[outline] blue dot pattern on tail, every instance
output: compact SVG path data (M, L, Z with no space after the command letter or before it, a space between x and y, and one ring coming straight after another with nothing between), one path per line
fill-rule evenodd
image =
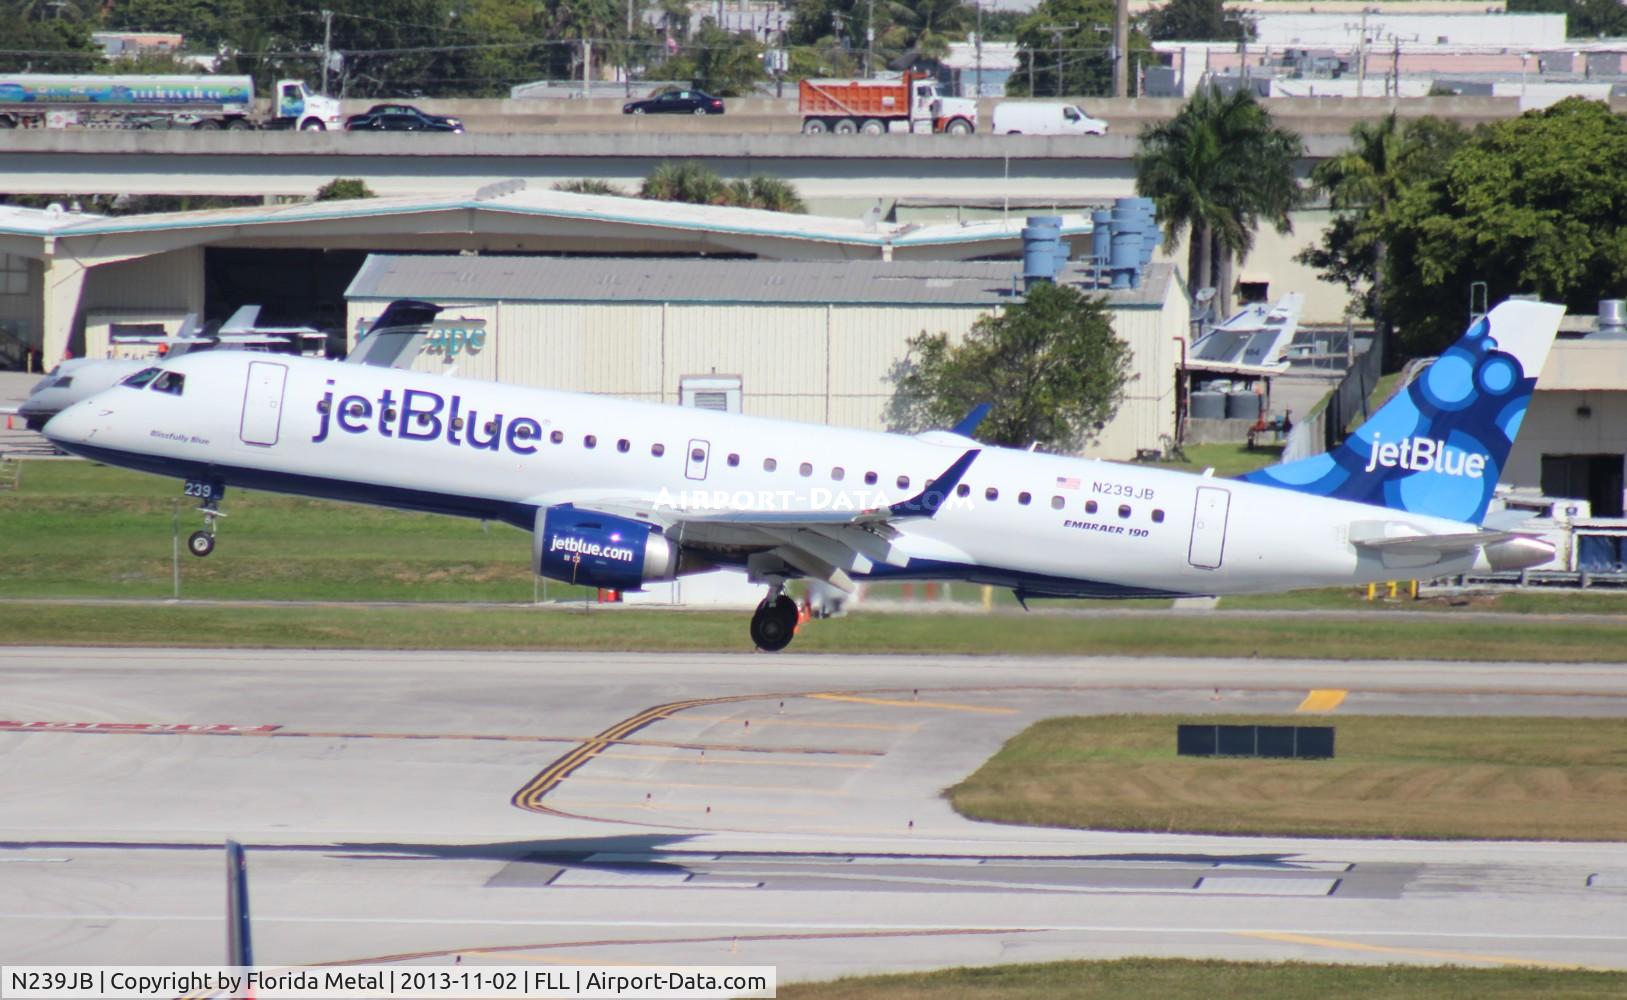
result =
M1332 452L1244 474L1243 481L1476 524L1482 520L1524 417L1540 371L1527 371L1521 356L1539 370L1552 340L1527 331L1517 336L1521 347L1516 353L1501 349L1492 332L1496 312L1480 319L1432 365ZM1516 311L1503 317L1506 323L1528 319L1528 313ZM1558 312L1536 315L1537 320L1551 314L1556 332Z

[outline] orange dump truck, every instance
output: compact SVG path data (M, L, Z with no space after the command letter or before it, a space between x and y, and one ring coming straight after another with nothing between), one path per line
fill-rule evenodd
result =
M896 79L803 79L799 86L799 110L803 120L802 133L879 134L890 131L970 134L976 130L977 112L975 100L940 96L935 80L927 76L908 73Z

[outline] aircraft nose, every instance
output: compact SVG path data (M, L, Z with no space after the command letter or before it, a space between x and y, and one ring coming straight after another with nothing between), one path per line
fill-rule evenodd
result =
M44 435L55 444L65 447L89 442L103 422L107 408L90 400L85 400L71 405L51 418L43 428Z

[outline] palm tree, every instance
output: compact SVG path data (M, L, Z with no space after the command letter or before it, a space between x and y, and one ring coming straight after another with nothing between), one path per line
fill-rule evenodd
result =
M592 195L625 197L627 193L615 185L598 178L583 178L557 182L553 186L553 190L571 193Z
M1304 154L1299 135L1274 125L1269 114L1247 90L1224 96L1203 87L1170 119L1143 132L1135 159L1138 193L1156 200L1167 240L1174 242L1190 227L1193 233L1189 261L1194 289L1214 285L1222 315L1230 308L1229 284L1233 260L1242 261L1253 248L1255 230L1265 221L1282 233L1292 232L1290 213L1304 197L1294 173L1294 162Z
M695 161L663 161L657 165L642 183L639 193L639 198L697 204L718 205L729 204L731 199L728 187L717 174Z
M778 212L804 214L808 211L806 206L794 186L783 179L759 175L751 178L749 184L750 203L751 207Z
M1434 175L1467 135L1457 124L1424 117L1402 125L1394 111L1382 119L1355 123L1351 130L1351 148L1322 162L1310 173L1314 190L1328 197L1330 208L1342 214L1350 233L1346 254L1356 262L1371 283L1366 296L1366 311L1374 321L1380 351L1387 345L1393 332L1384 308L1388 248L1383 229L1390 212L1412 183Z

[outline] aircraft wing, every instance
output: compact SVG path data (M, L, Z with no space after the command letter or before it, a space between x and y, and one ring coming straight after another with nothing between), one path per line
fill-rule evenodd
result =
M902 502L866 509L787 511L728 508L687 508L632 495L590 497L550 495L538 499L542 505L565 504L662 525L675 540L703 551L707 549L749 551L747 567L755 575L805 576L823 581L851 594L856 588L850 573L867 573L877 562L903 567L909 560L893 543L898 536L895 524L913 519L929 519L936 515L982 450L968 449L924 490Z
M258 305L245 305L236 310L221 326L218 332L223 334L242 333L252 331L256 326L262 306Z

